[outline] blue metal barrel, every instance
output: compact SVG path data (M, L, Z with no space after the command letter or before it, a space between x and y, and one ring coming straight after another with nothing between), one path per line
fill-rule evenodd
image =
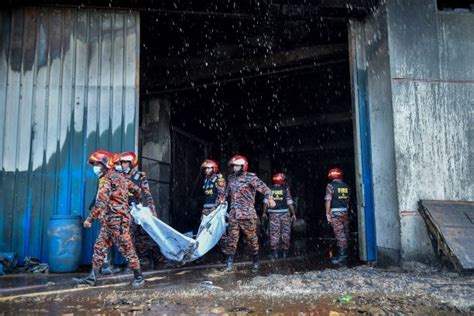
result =
M82 221L80 216L66 215L53 215L50 219L48 227L48 240L49 244L48 257L49 270L52 272L62 273L69 272L74 272L79 268L81 251L82 237Z

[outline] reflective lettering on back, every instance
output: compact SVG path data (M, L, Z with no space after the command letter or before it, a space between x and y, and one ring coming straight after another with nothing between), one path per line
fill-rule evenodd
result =
M346 187L339 187L338 189L337 187L338 198L341 199L345 200L349 198L349 189Z
M284 197L284 191L282 190L272 190L273 195L273 199L276 201L282 201Z

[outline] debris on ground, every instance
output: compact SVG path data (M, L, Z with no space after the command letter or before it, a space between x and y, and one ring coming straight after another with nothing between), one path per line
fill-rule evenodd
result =
M238 269L233 273L221 275L214 270L195 270L191 273L170 273L153 281L149 278L144 288L136 290L123 283L119 286L100 286L76 292L58 291L55 295L33 296L18 296L14 299L0 298L0 310L20 310L25 313L36 313L40 310L49 308L54 304L55 308L63 313L74 313L83 309L97 313L117 312L121 313L168 314L229 314L299 313L333 315L372 314L431 314L440 312L445 314L458 313L470 314L474 312L474 276L464 276L428 267L407 272L407 268L385 269L362 266L351 268L315 270L284 274L285 267L279 266L279 274L263 269L262 274L257 276L247 273L247 269Z
M17 268L17 272L24 273L49 273L49 265L45 263L41 263L39 259L27 256L26 258L25 256L23 267L19 268Z
M344 295L339 298L339 302L344 303L348 303L352 301L353 299L354 298L350 295Z

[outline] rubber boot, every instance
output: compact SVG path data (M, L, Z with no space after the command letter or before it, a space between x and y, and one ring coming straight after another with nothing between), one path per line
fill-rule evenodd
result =
M272 260L274 260L278 258L278 250L274 249L272 249L271 252L270 256Z
M287 258L289 253L289 250L288 249L284 249L282 252L282 256L283 258Z
M137 269L133 270L134 275L134 279L131 283L131 286L135 288L137 288L141 287L145 284L145 280L143 276L142 272L140 269Z
M253 256L253 262L251 267L251 271L252 273L256 273L258 272L260 268L260 264L259 255L257 254Z
M106 255L104 259L104 262L101 269L101 274L105 275L109 275L113 274L118 273L121 271L120 268L114 266L113 263L113 250L112 248L108 248L106 252Z
M347 257L347 248L338 248L338 255L332 259L332 264L340 266L344 266L346 265Z
M230 254L226 256L225 267L224 271L227 272L231 272L233 270L234 256L235 255Z
M98 272L96 269L92 269L90 273L87 277L81 278L73 278L73 280L77 285L82 284L91 286L95 286L96 284Z

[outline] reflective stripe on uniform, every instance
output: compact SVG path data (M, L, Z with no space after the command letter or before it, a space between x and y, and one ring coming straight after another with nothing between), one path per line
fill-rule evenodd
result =
M271 213L284 213L289 211L288 207L287 209L269 209L268 212Z
M331 208L331 212L345 212L349 209L346 208Z

